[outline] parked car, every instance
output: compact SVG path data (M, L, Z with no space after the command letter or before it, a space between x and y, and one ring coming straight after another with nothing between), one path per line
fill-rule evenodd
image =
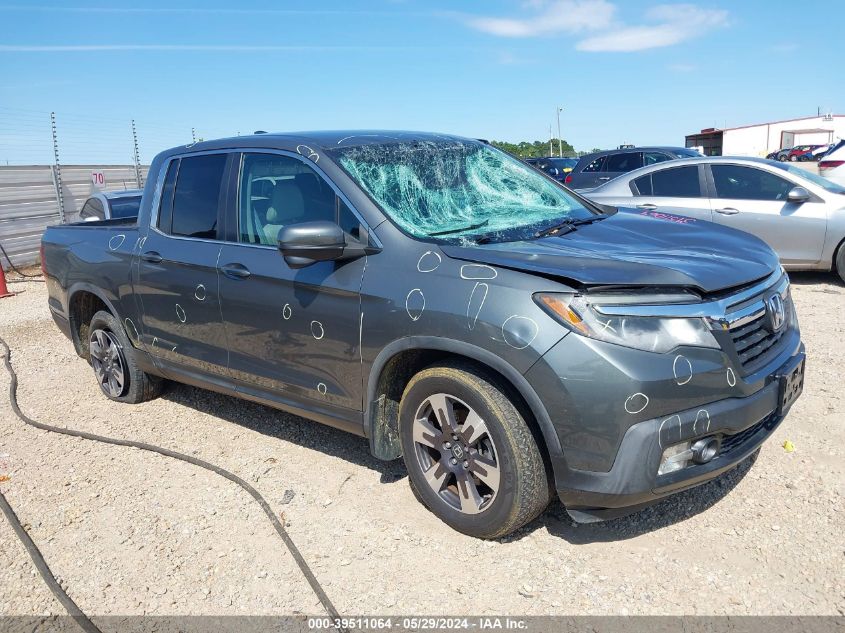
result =
M770 160L779 160L780 153L786 153L792 148L783 148L767 154L766 158Z
M788 162L786 161L794 162L798 161L800 156L805 153L816 149L821 146L817 145L812 145L806 144L804 145L798 145L791 148L780 151L777 156L777 160L781 162Z
M527 159L526 162L543 171L552 177L557 180L563 181L568 173L570 173L579 160L575 158L559 157L543 157L545 158Z
M653 212L675 213L746 231L764 240L777 252L784 267L789 270L836 270L845 281L845 248L841 248L845 235L845 188L796 166L757 158L709 157L685 160L638 170L587 193L589 198L602 204L629 206Z
M838 144L836 143L831 143L829 144L820 146L820 147L812 151L812 160L817 162L821 160L826 155Z
M477 140L435 134L369 131L266 134L203 142L164 151L152 161L138 219L50 226L42 238L42 257L53 319L89 363L104 395L113 400L135 404L159 394L163 377L265 404L364 436L379 459L404 458L411 484L422 502L451 527L476 537L493 538L508 534L541 513L555 490L575 520L589 521L621 515L721 475L755 452L778 426L803 387L804 352L787 277L770 247L747 233L675 215L626 211L608 213L507 154Z
M106 220L114 218L124 218L137 217L141 201L142 189L128 189L121 191L110 191L93 193L84 203L80 211L80 219L84 221L91 221Z
M841 186L845 187L845 140L842 140L825 154L821 159L818 166L820 176L821 176Z
M673 147L642 147L632 149L610 150L590 154L580 158L574 168L564 179L566 185L574 189L583 189L596 187L622 174L644 166L680 158L701 156L698 152L692 149Z

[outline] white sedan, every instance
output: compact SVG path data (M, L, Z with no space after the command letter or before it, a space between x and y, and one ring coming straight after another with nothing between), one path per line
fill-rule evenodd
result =
M706 157L676 160L634 170L596 188L579 192L584 196L600 204L616 207L633 207L647 214L670 213L711 221L748 232L764 240L777 252L784 267L790 270L836 270L845 281L845 187L789 163L781 163L760 158Z

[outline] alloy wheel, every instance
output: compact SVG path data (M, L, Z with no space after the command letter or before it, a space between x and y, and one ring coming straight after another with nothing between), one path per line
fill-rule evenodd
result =
M123 395L126 374L124 361L118 341L111 332L101 329L96 329L91 334L89 347L93 367L98 381L102 390L108 395L115 398Z
M485 422L473 409L460 399L446 393L437 393L426 398L418 408L413 422L413 439L416 459L429 486L448 505L464 514L478 514L490 507L499 490L501 473L497 450Z

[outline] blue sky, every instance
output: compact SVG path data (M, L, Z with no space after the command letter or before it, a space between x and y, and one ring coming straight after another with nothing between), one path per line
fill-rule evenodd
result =
M736 125L815 114L817 108L845 112L845 83L837 67L836 25L829 38L827 25L845 24L845 3L824 1L714 0L692 4L637 0L551 0L458 2L412 0L289 2L161 0L99 2L94 0L5 4L0 0L0 144L0 160L15 151L14 138L40 137L45 113L56 110L69 154L91 152L113 137L123 139L129 118L136 119L142 140L142 160L149 161L157 149L184 141L192 126L205 138L263 129L272 131L337 128L394 128L430 130L511 141L545 139L560 104L562 136L582 150L630 142L640 144L683 144L685 134L710 126Z

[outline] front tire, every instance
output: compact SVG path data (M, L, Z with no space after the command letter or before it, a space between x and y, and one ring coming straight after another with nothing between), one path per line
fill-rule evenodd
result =
M137 366L135 352L120 322L110 312L98 311L92 318L89 329L89 361L102 392L111 400L128 403L139 403L154 398L160 394L163 382L160 378L146 373Z
M495 379L470 366L455 364L430 367L414 376L405 389L400 405L400 438L411 485L418 499L438 517L456 530L474 537L489 539L505 536L532 520L544 510L549 501L549 485L542 456L532 433L520 412Z

